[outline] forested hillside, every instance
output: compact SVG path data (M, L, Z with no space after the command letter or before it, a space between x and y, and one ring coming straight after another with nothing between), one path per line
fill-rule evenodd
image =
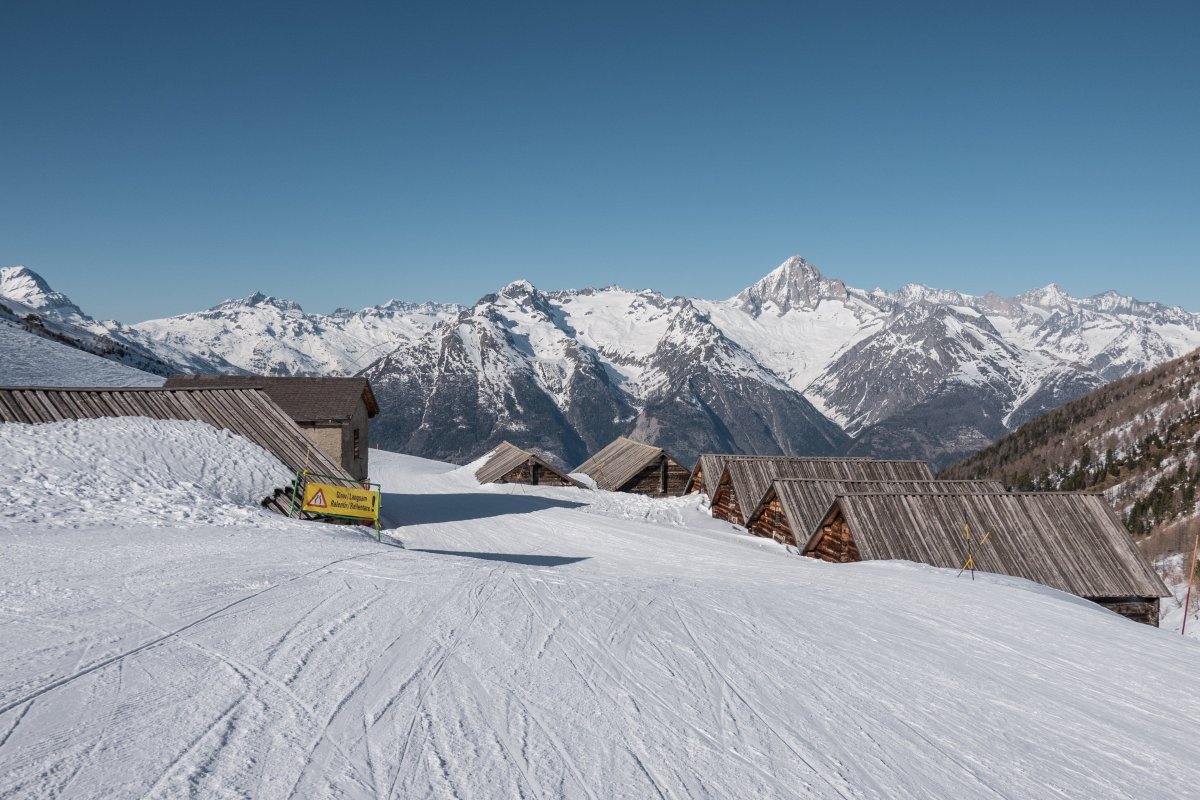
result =
M1014 490L1103 491L1122 514L1131 533L1146 534L1157 527L1196 516L1196 489L1200 478L1200 350L1144 373L1118 380L1030 422L989 447L943 471L942 478L995 478Z

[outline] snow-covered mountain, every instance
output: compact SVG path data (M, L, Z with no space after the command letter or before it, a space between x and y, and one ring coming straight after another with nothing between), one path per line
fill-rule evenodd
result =
M100 321L89 316L65 295L52 289L39 274L23 266L0 268L0 319L20 327L31 333L146 372L161 376L177 372L243 372L234 365L219 357L205 358L188 349L152 339L141 332L115 321Z
M794 256L728 301L692 299L618 287L542 292L524 280L514 282L470 307L394 302L356 312L306 313L295 303L257 293L204 311L132 325L93 322L116 340L141 345L188 372L212 369L273 374L368 374L385 409L373 428L373 439L396 450L462 461L478 456L503 438L546 450L573 464L617 434L634 434L663 445L685 461L706 450L799 453L849 453L929 459L940 465L980 449L1025 422L1111 380L1148 369L1200 346L1200 314L1110 293L1075 299L1054 284L1009 299L910 285L893 292L855 289L822 274L813 264Z
M664 445L686 461L706 450L800 453L845 453L928 459L940 465L984 447L1017 426L1115 378L1153 366L1200 345L1200 315L1109 293L1080 301L1053 285L1015 298L978 297L910 284L895 292L858 290L825 276L802 258L792 258L728 301L670 298L652 291L604 288L542 293L524 281L516 282L365 370L390 409L377 437L387 446L443 458L472 458L506 437L553 451L570 462L618 433L631 433Z
M207 310L132 325L133 332L172 349L194 353L211 360L222 360L247 373L269 375L353 375L396 348L399 344L419 337L438 322L453 317L461 308L428 303L419 305L392 300L388 303L356 312L340 308L328 315L307 313L293 301L255 293L244 298L227 300Z

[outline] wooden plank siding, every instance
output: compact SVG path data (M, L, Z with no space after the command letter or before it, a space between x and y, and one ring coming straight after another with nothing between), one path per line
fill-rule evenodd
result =
M199 421L243 437L275 455L292 472L304 470L329 476L323 482L352 486L362 485L312 443L301 428L262 391L257 389L187 389L107 388L103 389L0 387L0 423L43 424L67 420L115 417L144 417L163 420ZM264 506L286 514L291 506L291 486L278 488L272 496L264 500ZM296 516L313 517L296 511Z
M906 460L878 460L862 458L796 457L732 458L726 461L721 477L713 494L711 506L713 516L743 526L749 515L759 504L775 480L786 478L863 481L896 480L928 481L934 479L926 462Z
M972 550L977 570L1020 577L1091 600L1136 619L1157 624L1158 599L1170 593L1138 549L1111 507L1101 495L1054 493L907 494L858 493L837 496L804 547L805 555L831 561L868 560L905 560L958 570L965 560L964 524L969 525L977 543L986 533L987 541Z
M600 489L660 496L682 495L692 472L660 448L623 437L619 437L572 471L588 475Z
M475 476L480 483L516 483L532 485L569 486L584 488L582 484L554 468L534 453L517 447L506 441L495 448L483 465L476 471Z
M1004 486L996 481L973 481L969 480L949 481L834 481L810 479L778 479L773 482L756 508L747 515L746 527L751 533L791 545L805 544L797 541L794 534L797 530L805 541L817 527L830 507L836 495L852 493L909 493L956 494L1004 493Z

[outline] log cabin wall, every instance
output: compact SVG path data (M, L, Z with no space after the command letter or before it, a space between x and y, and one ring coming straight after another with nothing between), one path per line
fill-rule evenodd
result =
M1160 619L1160 604L1158 598L1138 598L1088 598L1094 602L1134 621L1158 627Z
M544 467L541 463L533 462L532 469L533 474L532 481L533 485L560 487L567 487L576 485L575 483L560 473L554 470Z
M821 533L816 542L805 554L811 557L833 563L848 563L862 561L861 555L854 541L850 527L840 514L822 524Z
M518 467L503 475L494 482L499 483L507 483L532 484L533 480L530 468L528 464L523 464Z
M642 469L630 480L621 486L619 491L652 496L679 496L683 494L691 473L664 455Z
M735 524L742 524L744 520L741 514L736 494L730 481L726 480L720 484L714 495L711 506L712 516Z
M796 545L797 543L781 501L778 497L773 497L755 518L749 529L752 534L766 538L771 538L780 543L787 545Z

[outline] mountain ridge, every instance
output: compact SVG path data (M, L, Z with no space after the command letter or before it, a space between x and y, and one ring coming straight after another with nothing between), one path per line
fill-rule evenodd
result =
M1112 380L1147 369L1200 345L1200 314L1107 291L1089 298L1073 298L1054 283L1008 298L908 284L894 292L855 289L794 255L726 301L669 296L651 289L591 288L542 291L525 279L514 280L469 307L394 300L361 310L311 314L294 302L259 291L204 310L130 325L84 319L90 328L158 355L175 370L287 375L364 374L409 407L377 425L379 441L429 457L466 459L477 456L502 437L547 450L568 461L619 433L652 436L687 460L706 450L843 453L926 458L941 466L994 441L1027 420ZM68 308L47 306L47 318L72 317Z

